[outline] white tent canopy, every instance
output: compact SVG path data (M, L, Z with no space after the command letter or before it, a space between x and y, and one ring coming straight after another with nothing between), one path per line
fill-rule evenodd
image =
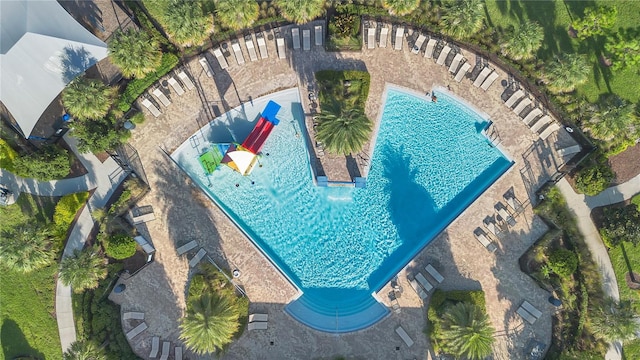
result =
M28 138L41 115L70 81L107 56L106 44L89 32L80 24L55 0L0 0L0 100L16 120L24 136Z
M232 159L238 170L242 175L249 175L253 169L253 167L255 164L256 155L248 151L242 151L238 150L234 151L228 153L227 155Z

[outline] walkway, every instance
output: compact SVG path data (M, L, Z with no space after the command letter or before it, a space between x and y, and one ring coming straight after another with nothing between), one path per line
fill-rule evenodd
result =
M619 300L619 292L616 277L607 250L600 237L597 229L591 218L590 214L593 208L612 204L630 199L634 195L640 192L640 174L625 183L607 189L595 196L586 196L582 194L577 194L570 185L567 180L563 178L558 184L559 189L565 198L568 206L575 216L577 220L577 224L594 259L598 266L603 277L603 289L606 295L616 300ZM610 346L605 358L607 360L617 360L621 359L622 346L620 342L614 342Z

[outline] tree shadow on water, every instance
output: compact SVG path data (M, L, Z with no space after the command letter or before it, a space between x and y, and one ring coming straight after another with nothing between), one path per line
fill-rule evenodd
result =
M5 359L13 359L22 356L30 356L39 359L43 359L46 357L42 353L31 347L24 334L16 322L10 319L5 319L3 320L0 332L0 341L2 345L3 354Z

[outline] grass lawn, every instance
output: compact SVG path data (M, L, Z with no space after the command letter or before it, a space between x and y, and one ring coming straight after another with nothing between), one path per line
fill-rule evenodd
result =
M626 300L631 300L637 313L640 314L640 291L631 289L626 285L625 274L629 272L628 267L630 266L635 273L640 273L640 249L629 242L625 242L614 248L609 250L609 255L615 272L621 299Z
M578 88L579 94L585 95L589 101L594 102L603 94L614 93L627 100L633 102L640 100L640 86L637 85L640 80L640 74L632 67L616 71L600 66L599 56L604 50L604 42L590 39L582 41L570 38L567 31L572 20L581 17L585 8L595 5L611 5L615 2L601 0L595 1L567 1L557 0L553 1L493 0L486 0L486 13L489 25L505 28L511 25L516 26L523 21L534 21L543 26L545 34L543 46L538 52L538 58L544 61L551 59L555 54L576 52L587 54L593 66L590 81ZM640 23L640 1L615 1L618 12L615 28L636 28Z

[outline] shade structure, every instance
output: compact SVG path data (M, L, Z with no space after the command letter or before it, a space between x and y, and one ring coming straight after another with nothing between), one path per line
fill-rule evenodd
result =
M253 169L254 166L257 161L257 155L256 155L249 151L243 150L229 151L227 154L232 161L226 164L233 168L240 173L245 176L249 175Z
M80 25L56 0L0 0L0 99L16 121L23 135L28 138L41 115L70 81L107 56L107 45Z

